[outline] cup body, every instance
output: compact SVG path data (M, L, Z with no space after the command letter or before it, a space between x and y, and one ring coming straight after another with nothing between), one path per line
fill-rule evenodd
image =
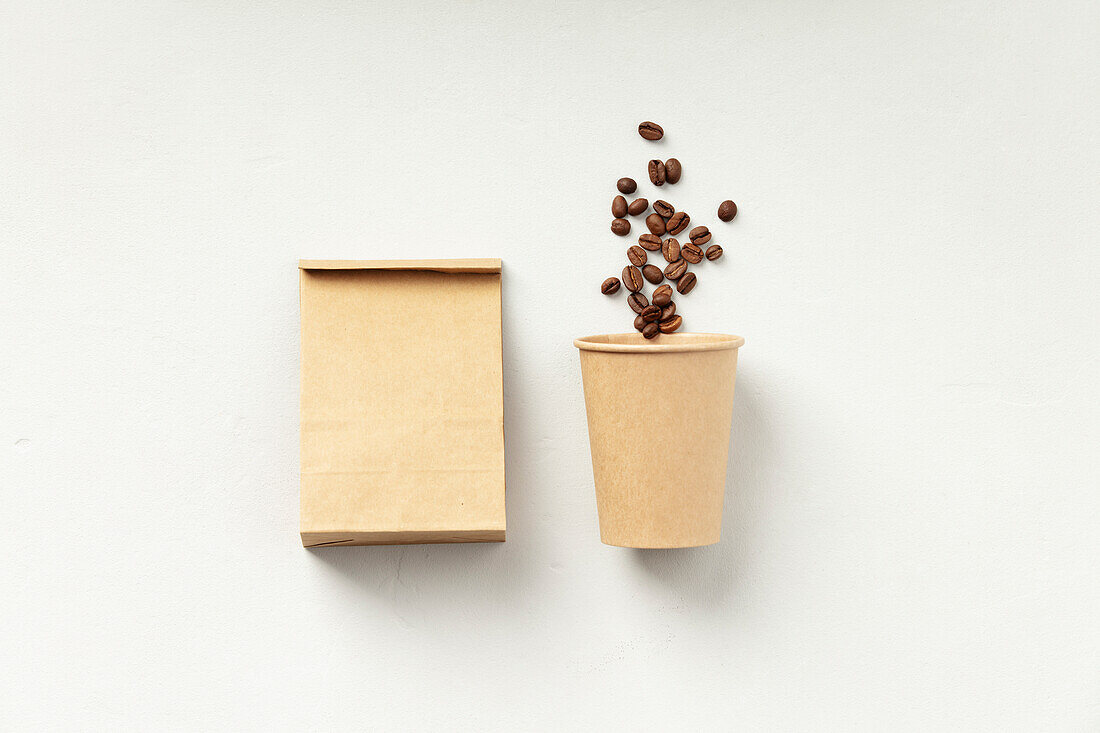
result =
M739 336L691 333L662 335L654 341L646 341L639 333L593 336L575 340L580 356L601 538L605 544L639 548L671 548L715 544L720 537L738 349L745 341Z

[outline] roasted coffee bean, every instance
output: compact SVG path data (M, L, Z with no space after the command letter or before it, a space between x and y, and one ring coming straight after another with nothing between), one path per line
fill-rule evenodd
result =
M654 290L652 298L652 303L657 306L663 308L671 303L672 287L665 283Z
M633 311L640 314L649 304L648 298L639 292L633 292L627 299L628 304Z
M663 333L667 334L672 333L679 329L682 323L682 317L678 315L674 315L667 319L661 319L659 323L659 330Z
M637 315L634 320L634 326L639 332L643 329L646 324L641 315Z
M616 186L618 191L623 194L633 194L637 189L637 184L634 179L626 177L618 179Z
M666 233L676 235L686 229L690 221L690 217L685 212L676 212L671 216L666 224Z
M693 264L697 264L702 261L704 254L701 248L691 243L687 243L682 246L680 251L681 257Z
M715 244L707 249L705 255L708 260L713 261L717 260L723 256L723 248L719 245Z
M666 176L666 181L671 184L675 184L680 180L682 172L682 167L678 159L670 158L665 162Z
M661 251L662 241L659 235L651 233L646 233L639 236L638 242L641 247L649 251Z
M624 236L630 233L631 226L629 220L622 218L615 218L611 225L611 231L618 236Z
M731 200L725 200L719 205L717 213L719 219L726 223L730 221L737 215L737 205Z
M662 243L662 254L667 262L674 262L681 258L681 248L677 239L673 238L669 238Z
M680 277L677 283L677 291L681 294L687 294L694 288L697 282L696 274L689 272Z
M642 274L645 279L654 284L660 283L665 278L660 268L654 265L648 264L642 268Z
M636 266L628 265L622 270L622 284L629 292L638 292L644 284L640 270Z
M653 205L654 211L666 221L675 213L675 209L669 202L662 200L656 200Z
M667 320L673 316L676 311L676 306L674 302L670 302L667 306L665 306L662 310L661 320Z
M648 306L641 312L640 317L647 323L659 320L662 309L656 305L651 305Z
M631 245L627 251L627 257L633 266L640 267L644 266L647 262L648 258L645 250L636 245Z
M645 222L647 227L652 234L659 236L665 233L666 226L665 222L658 214L654 213L647 216Z
M659 125L650 121L646 121L639 124L638 129L639 134L645 139L653 141L659 140L664 136L663 128Z
M701 247L710 241L712 235L706 226L699 226L690 230L689 235L691 242L697 246Z
M665 276L672 280L676 280L682 277L687 271L688 265L687 261L683 259L678 260L668 264L664 271ZM624 285L626 285L625 272L624 270Z
M656 186L663 186L666 180L666 171L664 163L660 160L655 159L649 161L648 168L648 172L651 183Z
M644 198L638 198L630 202L627 209L630 216L637 216L645 212L649 205L648 200Z
M651 322L646 324L642 331L642 335L647 339L654 339L660 332L659 324L655 322Z
M616 218L624 218L627 214L627 203L625 197L621 195L618 195L614 197L611 208L612 215Z
M610 295L616 293L620 287L620 279L613 277L609 277L601 284L601 292L606 295Z

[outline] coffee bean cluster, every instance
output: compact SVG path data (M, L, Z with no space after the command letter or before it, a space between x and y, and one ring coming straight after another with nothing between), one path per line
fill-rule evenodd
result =
M713 235L707 226L699 225L689 229L691 217L668 201L657 199L652 204L652 212L643 219L647 232L639 235L638 244L627 248L628 264L622 269L621 278L609 277L602 282L601 293L611 296L623 288L628 292L627 304L635 314L634 327L647 339L652 339L663 333L673 333L682 326L682 318L673 299L673 286L679 295L688 295L697 285L697 275L690 269L704 260L715 261L723 256L723 248L712 240ZM650 208L649 200L640 196L628 202L626 197L639 191L635 179L625 177L618 180L616 186L619 193L612 200L612 232L621 237L629 234L632 226L627 216L642 217ZM650 184L659 187L680 182L683 165L677 158L650 160L647 167ZM639 135L646 140L655 142L664 139L664 129L654 122L646 121L637 126ZM717 217L724 222L730 222L737 214L737 205L731 200L725 200L717 207ZM647 282L655 287L649 298L643 293ZM677 240L686 230L686 241ZM650 262L650 253L654 253L655 264ZM658 252L663 262L656 260Z

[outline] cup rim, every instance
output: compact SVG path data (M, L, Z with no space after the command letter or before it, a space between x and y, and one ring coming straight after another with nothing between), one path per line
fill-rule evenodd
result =
M663 334L654 341L644 340L640 333L628 333L604 334L576 338L573 342L575 347L584 351L593 351L627 353L691 352L736 349L743 345L746 340L741 336L725 334L689 332L685 333Z

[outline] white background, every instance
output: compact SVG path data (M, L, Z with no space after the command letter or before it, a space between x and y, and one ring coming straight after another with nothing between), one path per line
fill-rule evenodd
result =
M1096 3L794 2L733 3L142 3L4 3L0 8L0 232L5 273L0 298L0 691L0 728L311 729L1100 730L1100 468L1097 457L1098 85L1100 12ZM297 537L298 257L503 257L509 539L505 545L303 550ZM598 283L621 268L627 243L608 232L613 183L656 156L681 158L685 178L662 194L713 228L727 258L699 266L700 286L680 303L686 328L743 334L722 543L706 549L644 553L599 544L575 336L630 329L623 301L599 296ZM639 392L640 439L675 442L692 436L663 436ZM644 118L664 124L666 141L653 146L634 132ZM739 218L724 226L710 212L726 196L740 204Z

